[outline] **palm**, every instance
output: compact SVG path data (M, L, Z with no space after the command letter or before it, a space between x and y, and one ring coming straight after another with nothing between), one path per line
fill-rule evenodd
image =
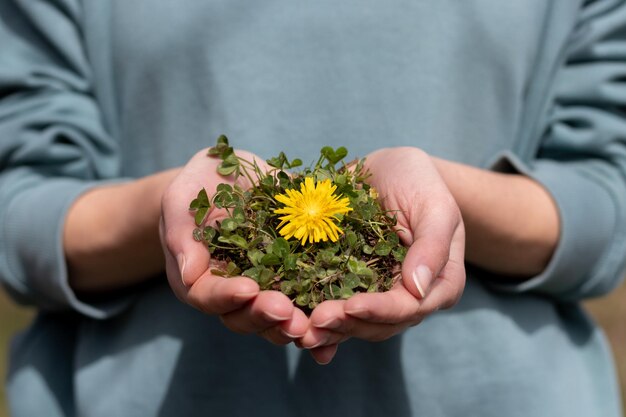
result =
M383 149L368 156L366 166L371 173L370 182L378 191L383 208L397 213L397 227L400 238L409 249L402 267L402 281L396 284L389 292L358 294L346 301L329 301L317 306L311 317L312 327L303 339L303 347L324 346L315 348L312 353L318 360L326 362L334 355L334 350L327 348L350 337L356 337L372 341L383 340L392 336L410 326L418 323L427 315L439 309L448 308L455 304L461 296L465 281L464 258L464 229L458 207L428 156L423 152L413 148Z
M191 159L165 193L162 204L161 238L166 259L166 271L170 285L179 299L208 314L218 315L227 327L234 331L242 333L258 333L274 343L281 344L288 343L304 333L309 321L300 310L294 308L290 300L283 294L273 291L260 291L256 282L245 277L224 278L210 274L210 255L205 246L191 239L196 226L193 217L188 208L190 203L203 187L210 197L215 193L217 185L224 182L237 183L243 187L251 186L244 177L224 177L217 174L217 167L220 161L215 158L207 158L206 151L201 151ZM209 213L207 221L211 222L223 218L225 212L214 210ZM238 151L239 155L251 161L258 158L251 154Z

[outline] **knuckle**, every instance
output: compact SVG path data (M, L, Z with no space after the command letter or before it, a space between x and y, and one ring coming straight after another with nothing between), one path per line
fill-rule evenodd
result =
M402 322L414 319L417 314L419 308L419 304L416 300L412 305L404 304L400 304L398 307L399 309L395 317L393 317L390 323L395 323Z
M415 318L409 323L409 327L414 327L420 325L424 318L424 316L420 315Z
M464 285L453 282L447 279L448 291L448 297L441 303L440 308L443 309L447 309L451 308L456 305L462 296L464 288Z
M205 297L201 297L197 291L193 291L193 286L187 294L186 302L190 305L203 313L211 315L216 313L216 312L207 301Z
M219 318L223 325L231 331L238 334L244 335L250 333L244 329L240 324L238 321L227 315L220 315Z
M381 342L387 340L394 335L394 333L387 331L382 331L375 334L374 334L367 339L372 342Z
M438 306L430 305L421 309L421 314L423 318L432 314L440 309L445 308L441 305ZM444 304L446 303L448 302L444 302Z
M174 202L176 201L175 196L175 194L173 190L173 188L170 184L170 186L166 188L161 197L161 208L162 212L166 212L168 207Z

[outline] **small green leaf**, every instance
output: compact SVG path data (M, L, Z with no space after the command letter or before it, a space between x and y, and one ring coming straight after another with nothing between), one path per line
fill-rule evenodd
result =
M289 164L289 168L293 168L301 166L303 163L301 159L295 158L297 159L292 160Z
M285 156L284 152L280 152L280 153L278 157L274 157L267 160L265 161L271 166L280 169L282 169L287 161L286 154Z
M282 281L280 285L281 292L285 294L286 295L291 295L294 291L294 282L290 281Z
M297 296L295 301L297 305L302 306L306 306L309 304L310 300L310 295L307 293L302 293Z
M347 299L353 296L354 295L354 291L352 289L345 287L343 288L341 288L339 294L341 299Z
M193 200L190 204L190 210L193 210L201 208L210 207L210 205L207 193L205 189L203 189L205 188L201 189L197 196L197 198Z
M266 289L267 284L269 284L272 279L275 275L275 273L271 270L262 266L259 266L260 270L258 281L262 289Z
M202 238L207 242L211 242L215 237L218 233L217 230L210 226L206 226L203 230Z
M333 158L334 160L335 154L335 153L332 147L328 146L323 146L320 152L328 161L332 161Z
M275 180L273 176L267 176L260 180L261 185L262 185L269 188L273 188L275 183Z
M228 138L223 134L222 134L218 137L216 142L218 146L222 145L229 146Z
M289 242L285 239L281 237L277 237L274 241L272 245L273 248L271 252L281 258L285 258L290 252L290 246Z
M226 218L221 222L220 226L222 230L230 232L234 231L238 226L237 222L234 219L230 218Z
M224 135L220 135L218 138L214 147L209 148L208 153L209 156L213 156L222 155L230 147L228 141L227 137Z
M389 243L382 240L381 240L375 245L374 249L375 253L380 256L386 256L390 254L392 249L392 245Z
M203 223L207 215L208 211L208 207L203 207L205 208L201 208L197 209L196 214L195 212L194 218L196 225L199 226Z
M348 269L350 272L355 273L358 271L359 267L359 263L355 258L351 257L350 258L347 263Z
M364 220L368 221L372 219L376 213L377 212L377 208L372 203L368 202L369 203L359 204L358 207L358 211L361 215Z
M246 240L242 237L237 235L233 235L229 236L219 236L218 239L219 242L232 244L241 248L246 249L247 249L247 244Z
M236 207L233 211L232 218L238 225L242 225L245 221L246 220L244 210L240 207Z
M345 235L346 241L350 247L351 247L355 246L358 241L358 238L356 234L352 231L348 231Z
M220 175L224 176L228 176L234 173L238 169L239 165L237 163L236 165L232 164L228 164L224 162L218 166L217 171Z
M370 293L379 292L379 284L375 282L367 288L367 292Z
M286 271L296 270L297 269L297 265L296 263L297 259L297 255L293 254L287 254L289 255L285 256L283 264Z
M247 252L247 256L250 261L253 265L253 266L257 266L260 264L261 260L265 254L261 251L257 249L252 249Z
M263 237L261 236L257 236L257 237L248 242L248 247L253 248L257 247L259 244L263 242Z
M240 274L241 272L241 270L233 261L229 262L226 268L226 271L229 276L236 276Z
M244 276L251 278L256 281L259 282L260 270L258 266L256 266L251 268L247 269L240 274Z
M291 184L291 178L284 171L280 171L276 176L280 185L280 187L284 188L288 188Z
M225 277L227 276L227 272L220 269L214 268L210 270L211 274L214 275L218 276Z
M325 268L319 267L315 267L313 268L315 276L315 277L321 279L326 277L327 275L327 271Z
M335 164L345 157L349 153L345 147L340 147L335 150L334 151L332 147L326 146L321 149L321 154L333 165Z
M216 188L216 192L224 192L231 193L233 190L232 186L230 184L224 183L219 183Z
M392 252L392 254L395 260L399 262L403 262L406 256L407 252L407 248L403 246L399 246L401 247L396 247Z
M361 281L357 274L352 273L348 273L343 279L343 283L344 287L351 289L353 289L361 285Z
M342 146L342 147L337 148L335 151L335 160L331 162L336 163L340 161L340 160L344 158L348 155L348 151L347 148Z
M365 265L358 269L356 273L359 277L367 279L370 279L374 276L374 272L368 267Z
M268 284L271 282L275 274L273 271L263 266L257 266L248 269L242 272L241 275L249 277L253 279L260 285L262 289L267 289Z
M263 256L260 261L260 264L267 266L279 265L282 263L280 258L276 255L271 253L268 253Z

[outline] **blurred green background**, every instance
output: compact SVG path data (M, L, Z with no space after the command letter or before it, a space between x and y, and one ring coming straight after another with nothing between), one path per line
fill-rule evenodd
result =
M612 346L617 362L618 370L622 384L622 397L626 408L626 286L626 282L619 289L607 297L587 302L587 308L605 329ZM9 300L2 290L0 290L0 372L4 378L6 371L6 359L9 340L14 333L27 326L33 315L31 310L19 307ZM0 382L0 417L8 417L4 388L4 384Z

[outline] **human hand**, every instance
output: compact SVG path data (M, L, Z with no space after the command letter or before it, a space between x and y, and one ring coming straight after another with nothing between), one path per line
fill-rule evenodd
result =
M243 176L235 180L233 176L227 177L220 176L216 170L221 161L217 158L206 157L208 153L204 150L197 153L187 164L173 181L164 194L162 202L162 213L160 227L160 236L166 260L166 270L169 284L179 299L205 313L218 316L229 329L239 333L256 333L276 344L286 344L304 335L309 323L308 318L300 309L295 308L287 296L277 291L262 291L254 280L244 277L223 278L210 273L210 254L204 245L193 240L192 235L196 226L193 218L188 209L190 201L195 198L200 189L205 188L209 197L215 193L217 185L224 182L237 183L245 188L251 185ZM212 223L224 216L224 211L211 209L207 221ZM253 154L237 151L238 155L250 161L256 160L262 167L264 162Z
M351 337L372 341L384 340L411 326L418 324L428 315L439 309L450 308L460 299L465 283L464 253L465 239L463 222L458 206L429 156L421 150L414 148L390 148L371 153L366 160L366 168L372 173L368 182L378 190L383 207L396 213L398 235L409 250L402 266L402 279L388 292L358 294L345 301L326 301L315 308L310 317L311 326L303 338L298 342L302 347L310 349L313 356L319 363L329 363L334 356L339 343Z

